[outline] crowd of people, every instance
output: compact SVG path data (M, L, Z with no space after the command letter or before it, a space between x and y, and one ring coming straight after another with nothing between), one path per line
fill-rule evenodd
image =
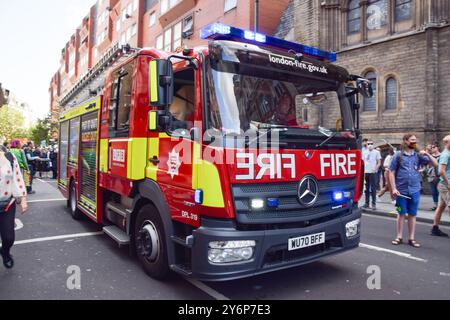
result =
M390 148L383 160L380 149L374 147L374 142L370 139L363 139L362 156L365 166L365 203L362 208L376 210L377 198L382 197L385 193L389 192L392 202L396 206L397 216L397 236L392 242L393 246L403 244L403 227L406 220L408 224L408 244L416 248L422 247L415 237L416 218L420 201L421 193L423 189L422 178L424 174L431 190L434 206L430 210L435 212L434 222L430 235L448 237L439 227L442 215L446 208L450 215L450 185L449 181L450 175L450 135L443 138L444 150L440 151L438 142L428 144L424 150L418 150L416 134L410 133L404 136L402 144L398 150Z
M33 141L22 145L19 140L13 140L10 142L7 141L3 143L3 150L7 152L11 152L16 158L19 164L27 189L28 194L34 194L35 192L32 188L33 180L37 175L41 178L45 177L55 179L57 178L57 155L58 151L56 145L44 148L35 147Z
M14 260L10 252L15 240L15 214L17 205L21 205L23 215L27 210L27 195L36 193L32 188L33 180L37 173L42 178L44 173L51 172L53 180L57 178L57 146L53 146L49 148L35 148L33 141L23 145L19 140L14 140L10 142L5 142L0 147L0 233L2 244L0 251L3 261L4 266L9 269L13 268L14 264Z

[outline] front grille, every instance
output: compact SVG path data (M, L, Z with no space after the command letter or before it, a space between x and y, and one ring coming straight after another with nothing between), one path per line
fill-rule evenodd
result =
M299 182L276 183L270 184L258 184L236 185L232 186L233 199L238 223L246 224L283 223L315 220L320 219L329 215L344 215L352 206L352 200L350 200L340 208L336 208L337 204L334 202L332 197L333 191L338 190L351 193L351 199L353 199L356 181L354 177L350 179L346 179L324 180L318 181L319 191L319 195L317 201L313 207L306 207L299 202L298 195L298 190ZM266 207L260 210L253 210L251 207L251 200L256 198L266 200L270 198L275 198L279 199L279 206L275 208Z

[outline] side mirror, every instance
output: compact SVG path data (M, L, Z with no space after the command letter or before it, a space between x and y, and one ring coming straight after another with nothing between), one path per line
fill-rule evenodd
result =
M373 97L373 91L372 84L369 80L361 78L358 78L357 81L357 86L358 90L364 97L369 98Z
M149 71L149 96L150 105L160 107L165 107L172 104L174 95L173 74L173 66L171 61L162 59L155 59L150 62Z

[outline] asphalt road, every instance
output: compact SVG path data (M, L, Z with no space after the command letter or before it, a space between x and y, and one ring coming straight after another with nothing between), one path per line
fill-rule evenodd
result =
M16 244L12 250L17 266L11 270L0 268L0 299L127 299L131 300L142 299L156 300L161 299L197 300L202 299L288 299L450 299L450 239L429 236L430 225L418 224L417 237L424 247L416 249L406 245L395 247L390 244L395 228L394 219L365 215L363 219L362 247L343 254L326 258L313 264L250 278L221 283L205 283L188 280L175 274L167 282L160 282L147 277L136 260L128 255L128 249L119 249L115 242L100 232L100 228L88 220L80 222L72 220L56 187L56 181L35 181L37 194L29 197L30 209L26 216L17 215ZM69 290L66 284L71 275L67 273L69 266L79 266L81 289ZM369 289L367 285L368 278L372 275L367 272L373 266L380 271L380 289Z

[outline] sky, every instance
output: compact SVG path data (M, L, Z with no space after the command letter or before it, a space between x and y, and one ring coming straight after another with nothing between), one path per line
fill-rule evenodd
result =
M61 51L89 11L90 7L95 4L96 0L23 0L19 1L5 0L0 0L0 82L3 88L7 88L14 93L19 101L28 103L32 109L36 118L44 118L49 111L49 87L52 76L58 71Z

